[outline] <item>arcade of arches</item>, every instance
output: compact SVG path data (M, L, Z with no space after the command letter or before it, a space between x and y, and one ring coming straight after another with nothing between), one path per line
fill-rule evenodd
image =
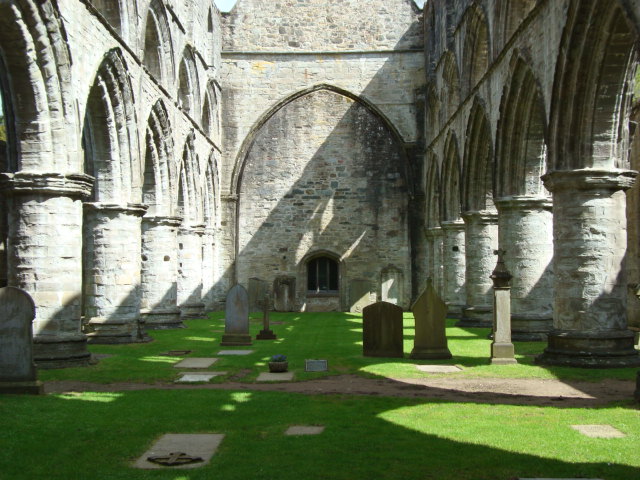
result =
M512 275L512 338L547 342L539 363L603 367L640 365L633 335L640 327L640 188L636 184L640 147L636 127L640 119L640 4L633 0L493 0L429 1L421 11L412 0L278 0L239 0L232 12L221 14L210 0L13 0L0 3L0 87L3 121L0 142L0 283L26 289L37 305L34 333L36 361L42 369L88 364L87 344L144 342L150 329L181 328L184 320L223 307L227 290L236 282L245 285L254 301L268 292L274 309L287 311L358 310L380 299L409 308L430 277L460 326L490 326L492 312L491 275L497 247L506 251L506 264Z

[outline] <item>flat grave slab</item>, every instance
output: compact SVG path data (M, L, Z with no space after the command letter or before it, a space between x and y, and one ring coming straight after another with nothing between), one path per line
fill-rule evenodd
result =
M165 434L148 450L135 462L134 468L145 469L191 469L201 467L208 464L225 436L222 434ZM193 457L200 457L203 461L184 465L168 466L160 465L149 461L148 457L169 455L171 453L179 453L177 452L186 454Z
M216 358L187 358L180 361L174 365L174 368L192 368L196 369L201 368L207 368L214 364L218 359Z
M457 373L463 370L462 368L452 365L415 365L417 369L423 372L428 373Z
M285 435L293 436L306 435L319 435L324 431L325 427L323 426L304 426L298 425L300 426L291 426L285 431Z
M189 350L174 350L162 353L158 354L161 356L184 356L189 354L193 351Z
M218 355L248 355L254 352L254 350L222 350L218 352Z
M579 432L584 435L593 438L622 438L626 436L624 433L615 428L610 425L602 424L604 425L571 425L571 427Z
M289 381L293 380L294 372L288 372L276 373L264 372L259 374L257 381L263 382L270 381Z
M175 381L175 383L184 383L207 382L217 376L226 375L228 372L184 372L180 378Z

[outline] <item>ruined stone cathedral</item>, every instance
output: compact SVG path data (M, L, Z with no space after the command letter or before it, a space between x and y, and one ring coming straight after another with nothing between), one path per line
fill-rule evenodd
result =
M227 290L237 282L247 287L254 303L268 293L272 309L283 311L357 311L380 299L408 308L430 278L461 326L490 326L492 312L491 279L498 247L506 252L506 265L513 276L511 306L513 339L548 342L539 363L581 366L630 366L640 364L633 333L640 325L640 195L635 172L640 168L640 142L633 137L640 118L640 89L635 84L640 38L640 3L634 0L429 0L421 11L412 0L240 0L230 13L220 13L211 0L0 0L0 88L5 131L0 150L0 282L27 290L37 305L34 335L36 362L47 369L88 363L87 343L144 342L148 330L178 327L223 305Z

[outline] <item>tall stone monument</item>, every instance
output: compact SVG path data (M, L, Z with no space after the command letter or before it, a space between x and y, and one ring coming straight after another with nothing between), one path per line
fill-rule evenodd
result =
M378 302L368 306L363 309L363 355L371 357L403 357L403 312L401 307L387 302Z
M0 393L43 394L43 386L37 379L36 370L33 359L33 343L32 322L35 317L35 305L29 294L22 290L14 287L0 288Z
M451 352L448 348L446 334L446 327L445 322L448 309L444 301L439 297L434 288L431 279L428 279L426 288L411 308L415 319L415 328L414 347L409 358L418 359L447 359L452 358Z
M494 298L493 321L493 341L491 345L491 364L498 365L514 364L517 363L514 354L514 346L511 340L511 322L510 299L510 283L512 276L507 270L503 259L505 252L504 250L497 250L498 259L497 264L491 276L493 283Z
M222 338L221 345L226 346L239 346L252 345L251 337L249 334L249 298L246 289L241 285L237 284L227 293L225 308L225 332Z

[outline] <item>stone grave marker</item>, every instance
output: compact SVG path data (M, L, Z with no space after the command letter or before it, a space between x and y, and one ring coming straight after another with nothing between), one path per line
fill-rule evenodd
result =
M328 361L320 359L305 359L305 372L321 372L328 371Z
M444 301L439 297L434 288L431 280L428 280L426 288L411 308L415 319L415 328L414 347L409 358L418 359L446 359L453 358L448 348L445 323L447 312L447 307Z
M207 368L214 364L218 359L216 358L187 358L182 360L175 364L174 363L174 368Z
M403 357L403 312L401 307L387 302L378 302L363 308L363 355L370 357Z
M183 372L179 378L174 383L187 383L208 382L213 378L219 376L226 375L228 372L219 372L208 371L204 372Z
M277 337L271 329L270 331L269 318L269 312L270 298L268 294L266 294L263 299L262 303L263 313L263 328L256 337L257 340L275 340Z
M262 311L262 303L265 296L267 292L267 284L264 280L257 278L250 278L248 282L249 313L254 313Z
M221 356L230 355L237 355L241 356L253 354L254 350L220 350L217 355L223 355Z
M454 365L416 365L416 368L421 371L427 373L457 373L462 371L461 368Z
M505 365L517 363L514 352L514 346L511 340L511 336L510 283L512 276L508 271L504 263L503 258L505 254L505 250L498 250L494 252L498 257L496 266L491 276L493 283L494 302L493 315L493 340L491 346L491 364L496 365Z
M289 381L293 380L294 372L280 372L276 373L272 372L263 372L259 374L256 380L260 382L275 381Z
M596 424L594 425L570 425L573 429L588 437L595 438L624 438L626 435L622 432L614 427L610 425L604 424Z
M208 464L224 438L223 434L165 434L148 450L135 462L134 467L141 469L189 469L201 467ZM168 464L172 460L176 461L174 465L168 466L150 461L150 459L162 460L165 456ZM201 460L191 463L179 464L180 460L188 457Z
M251 337L249 334L249 300L247 291L242 285L236 284L229 292L226 299L225 310L225 332L222 338L221 345L226 346L235 346L252 345Z
M376 301L376 296L374 291L372 291L371 281L355 279L349 283L349 298L350 312L355 313L361 313L364 308Z
M43 394L43 384L37 380L36 368L33 361L33 345L32 322L35 317L35 305L28 293L23 290L13 287L0 288L0 393L29 394Z
M299 425L295 425L290 427L285 431L285 435L290 436L313 435L317 435L321 434L325 430L325 426L313 426Z
M296 282L296 278L289 276L279 276L274 281L274 310L280 312L288 312L294 310L294 306Z

